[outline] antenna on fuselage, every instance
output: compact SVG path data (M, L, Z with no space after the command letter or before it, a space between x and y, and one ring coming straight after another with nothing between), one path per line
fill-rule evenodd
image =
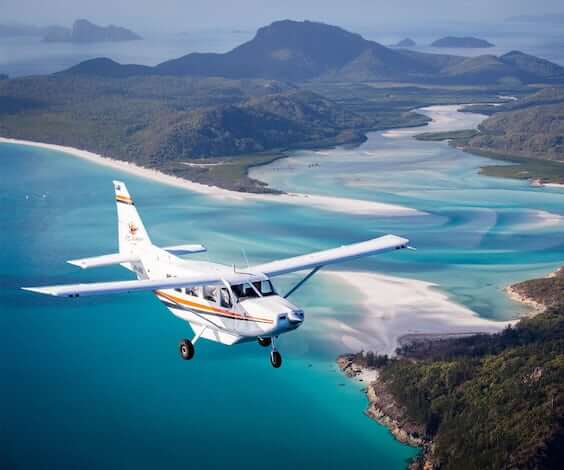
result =
M249 264L245 249L242 247L241 246L241 250L247 266L247 268L249 268Z

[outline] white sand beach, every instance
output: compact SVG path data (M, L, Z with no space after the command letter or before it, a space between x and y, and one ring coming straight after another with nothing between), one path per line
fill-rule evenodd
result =
M323 274L358 292L360 304L366 313L359 322L353 324L334 318L328 318L323 320L327 333L332 341L345 347L347 351L371 350L381 353L393 354L400 338L408 334L440 334L489 333L497 332L516 321L493 321L481 318L469 309L450 300L446 294L437 289L434 284L423 281L366 272L356 272L328 271Z
M245 193L223 189L218 187L205 185L162 173L156 170L146 168L127 162L113 159L91 152L70 147L58 145L0 137L0 143L4 143L26 145L60 152L89 161L93 163L105 166L140 177L150 179L165 184L214 197L242 201L263 201L312 207L321 210L359 215L367 215L396 217L426 215L426 213L404 206L373 201L299 193L287 193L282 195Z

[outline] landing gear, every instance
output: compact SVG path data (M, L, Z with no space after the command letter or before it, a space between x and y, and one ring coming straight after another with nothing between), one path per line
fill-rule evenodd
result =
M275 368L279 368L282 364L282 357L280 353L277 350L276 346L275 341L278 337L274 338L268 338L271 340L270 342L272 346L272 350L270 354L270 359L271 365Z
M258 344L263 347L267 347L271 345L272 343L272 339L268 337L264 338L259 338L261 337L257 338Z
M179 352L183 360L189 360L193 358L194 356L195 351L193 343L189 340L188 339L184 339L180 341L179 346Z
M275 368L279 368L282 364L282 359L281 355L278 351L274 350L270 352L270 359L271 365Z

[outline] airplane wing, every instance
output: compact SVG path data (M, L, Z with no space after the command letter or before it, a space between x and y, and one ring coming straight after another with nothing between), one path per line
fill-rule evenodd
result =
M378 238L337 248L326 250L304 255L271 262L251 267L245 271L259 274L263 274L269 277L277 276L301 270L316 268L388 251L400 249L408 247L409 240L404 238L393 235L387 235Z
M256 282L264 279L264 276L234 272L226 274L208 273L197 275L178 277L174 277L163 279L151 279L107 282L74 284L33 287L21 287L25 290L50 295L64 297L73 297L135 292L142 291L154 291L160 289L169 289L183 287L192 287L206 285L213 285L222 284L224 280L232 284L241 284L247 282Z

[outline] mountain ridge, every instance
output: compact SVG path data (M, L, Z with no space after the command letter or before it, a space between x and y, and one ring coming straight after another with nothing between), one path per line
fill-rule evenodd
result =
M564 83L564 68L546 60L516 51L499 57L491 55L481 56L471 58L451 55L426 53L401 49L394 50L339 27L316 22L281 20L259 29L254 38L225 53L192 53L144 69L115 63L108 67L108 76L131 76L139 73L144 74L182 76L218 76L231 79L253 78L282 80L298 82L311 80L354 81L386 80L449 83L464 83L475 82L493 84L506 82L519 83L555 82ZM93 72L91 62L83 62L61 73L105 75L106 67Z

